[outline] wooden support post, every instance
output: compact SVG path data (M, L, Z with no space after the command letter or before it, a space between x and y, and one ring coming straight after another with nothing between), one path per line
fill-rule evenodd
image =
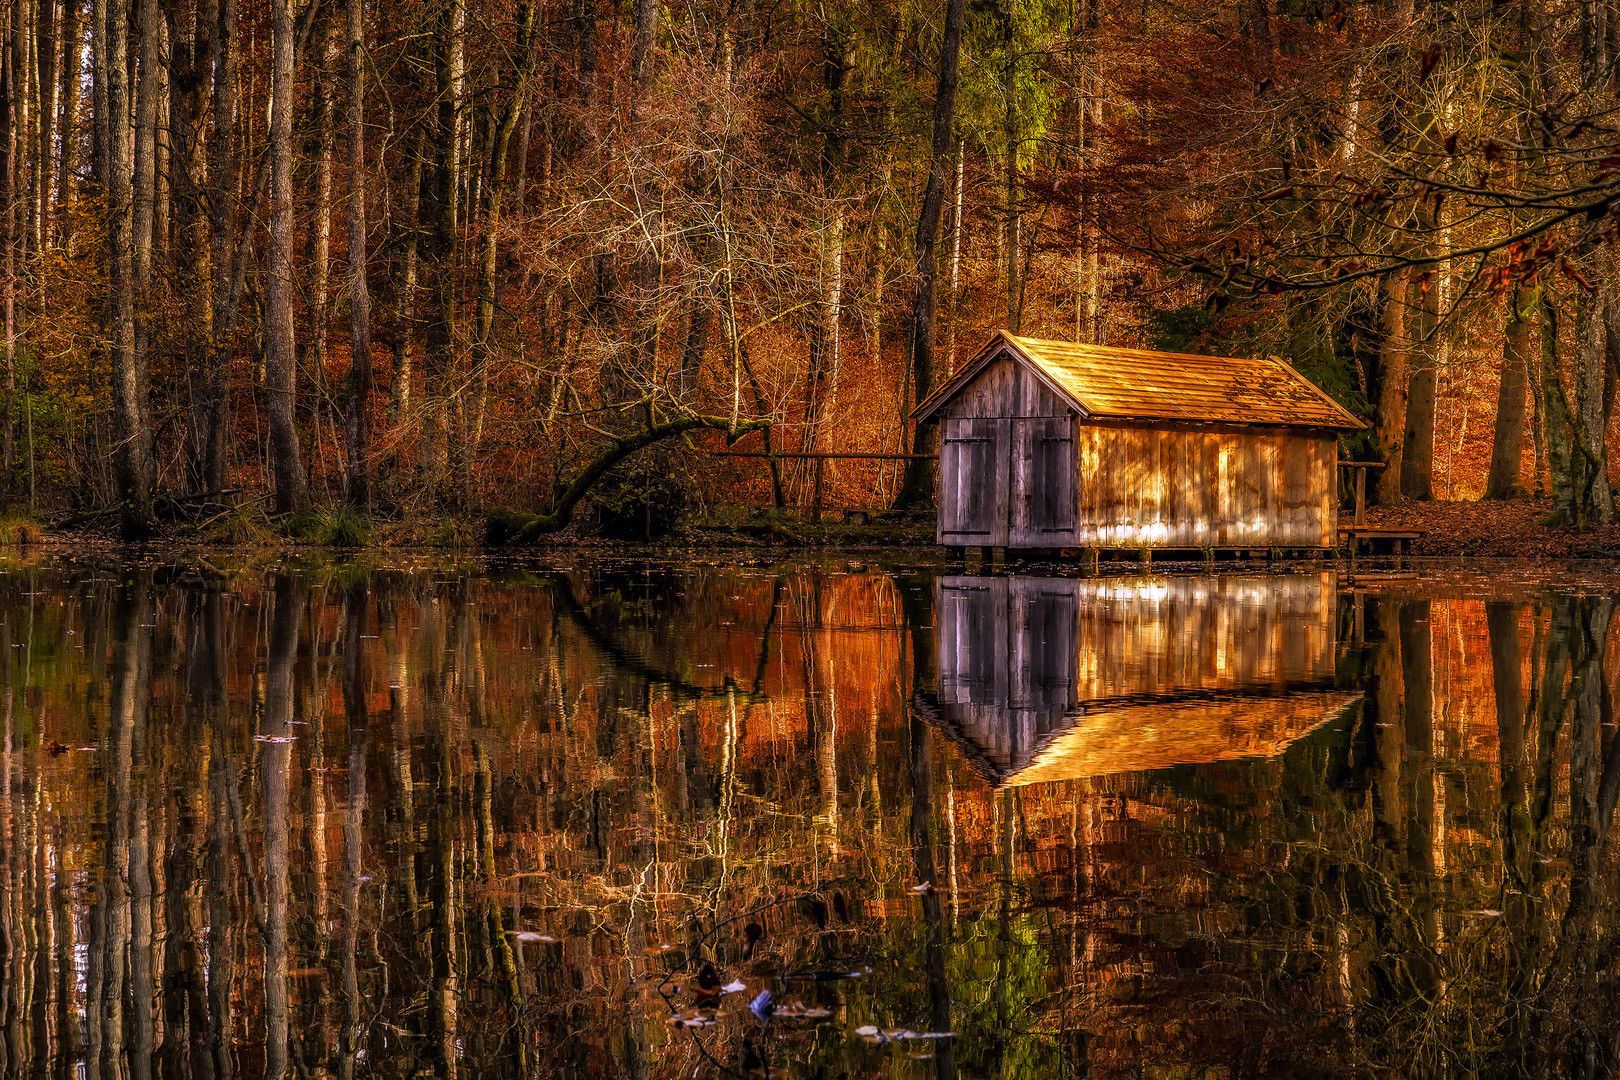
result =
M823 488L825 457L817 457L815 461L814 471L813 492L810 515L811 523L819 525L821 521L823 497Z
M1355 471L1355 516L1354 523L1357 528L1362 527L1365 523L1366 478L1368 469L1358 467Z

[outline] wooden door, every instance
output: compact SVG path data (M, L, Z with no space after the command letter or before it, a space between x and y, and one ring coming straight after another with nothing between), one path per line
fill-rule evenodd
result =
M986 419L946 419L942 425L938 543L949 546L1005 546L1008 542L1008 492L1005 480L1008 470L1010 432L1008 420Z
M1077 493L1072 418L1064 416L1019 418L1012 421L1011 483L1012 497L1009 545L1017 547L1059 547L1071 542L1076 528Z

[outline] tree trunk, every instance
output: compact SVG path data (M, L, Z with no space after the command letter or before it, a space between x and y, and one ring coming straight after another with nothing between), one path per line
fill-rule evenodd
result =
M363 0L347 0L347 94L348 162L350 185L346 219L350 284L351 362L345 414L346 480L345 494L348 504L363 511L370 507L369 454L369 402L372 389L372 367L370 325L370 303L367 276L366 203L366 177L364 153L364 85L365 47L363 25ZM345 917L352 922L354 915L352 911Z
M1605 381L1608 370L1608 327L1614 305L1613 276L1606 256L1600 251L1587 263L1598 285L1596 293L1580 295L1579 306L1582 322L1575 374L1576 448L1572 463L1577 478L1575 516L1576 524L1605 525L1613 519L1614 509L1609 476L1606 441L1609 413L1605 391Z
M1547 465L1552 487L1553 520L1565 524L1575 524L1577 520L1574 481L1572 475L1573 454L1572 423L1559 362L1559 325L1558 310L1549 292L1544 287L1541 299L1542 353L1540 369Z
M63 0L61 15L63 54L58 74L61 82L59 130L61 134L59 159L56 163L58 208L68 209L76 205L78 180L78 142L82 55L80 10L80 0Z
M211 107L214 120L209 149L212 284L209 369L200 380L196 442L199 459L198 472L201 490L219 490L225 486L226 440L230 420L229 373L233 352L231 340L236 314L233 286L232 258L236 245L236 233L238 52L237 48L238 0L203 0L202 22L212 24L208 62L213 72Z
M440 490L450 435L449 417L461 394L455 371L455 345L461 161L461 104L465 10L462 0L447 0L439 15L433 45L435 88L437 99L435 138L437 150L432 176L424 184L428 224L426 262L433 276L433 296L425 326L425 403L430 411L423 425L421 462L424 488L443 506L454 509L460 501L455 495Z
M1407 499L1424 500L1433 499L1433 465L1439 349L1434 339L1438 325L1439 299L1441 291L1439 276L1449 272L1445 263L1410 278L1407 288L1408 322L1407 328L1409 380L1401 461L1400 491ZM1435 204L1425 197L1419 198L1413 211L1413 227L1419 239L1419 255L1430 255L1435 250L1431 238L1437 235L1438 215ZM1419 147L1432 154L1439 154L1438 120L1430 109L1421 111L1415 122L1420 132Z
M635 0L631 76L638 97L645 94L653 74L653 66L650 59L652 51L656 47L657 27L660 0Z
M292 122L294 67L294 24L291 0L270 0L272 50L270 140L270 230L265 293L265 377L270 440L270 465L278 513L301 512L308 506L307 481L301 457L295 414L296 362L292 270L293 219L292 146Z
M1492 456L1485 492L1485 499L1507 499L1525 496L1524 488L1517 482L1521 468L1532 327L1526 316L1528 312L1526 304L1533 305L1533 299L1526 301L1516 291L1509 301L1507 319L1503 340L1503 357L1495 417Z
M50 230L52 177L57 114L57 56L58 44L56 0L39 0L35 41L35 89L36 141L34 151L34 241L36 250L42 250Z
M158 171L157 134L162 57L158 0L136 0L139 34L139 58L134 121L134 199L132 219L134 255L135 341L139 370L143 379L149 379L152 348L152 319L151 288ZM148 470L155 470L155 462L148 462Z
M324 478L320 465L324 440L322 433L323 421L330 422L325 388L330 314L331 241L335 110L331 81L331 47L336 25L334 20L325 23L321 32L319 63L313 78L315 93L311 108L316 135L316 157L314 203L309 232L309 287L307 308L312 405L312 469Z
M135 263L133 213L133 132L130 122L130 68L125 62L111 62L95 71L98 86L103 84L108 113L106 122L107 236L111 300L109 329L114 415L115 476L121 507L123 532L127 539L144 539L151 526L150 469L150 425L144 357L137 352L135 328ZM128 56L129 0L97 0L98 8L105 2L105 21L97 27L102 58L122 58Z
M916 237L917 281L911 324L911 366L916 399L919 403L932 392L935 360L936 247L950 157L954 144L954 120L964 0L947 0L939 64L939 80L933 114L932 152ZM926 460L910 459L895 506L912 509L926 505L932 496L932 469ZM932 453L933 426L918 425L913 433L912 454Z
M210 491L208 467L210 416L209 334L212 314L209 285L212 269L207 212L199 181L203 171L203 144L201 135L206 116L204 92L210 76L208 56L216 15L205 7L193 17L188 5L170 7L171 67L176 76L170 80L169 139L173 176L175 243L174 275L188 315L181 332L186 385L187 464L191 491Z
M1385 279L1379 374L1380 391L1375 426L1375 434L1387 466L1380 474L1376 489L1377 501L1385 506L1398 501L1401 495L1400 468L1406 423L1408 372L1408 346L1406 328L1408 282L1404 273L1394 272Z
M421 194L426 141L425 128L420 128L411 153L405 184L406 204L402 213L404 236L399 257L393 275L393 371L390 398L391 423L396 426L402 425L411 403L413 352L417 316L415 305L421 231Z

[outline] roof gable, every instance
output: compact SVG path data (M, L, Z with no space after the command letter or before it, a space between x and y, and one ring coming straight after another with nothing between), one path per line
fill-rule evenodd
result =
M926 421L998 355L1011 355L1085 417L1359 430L1365 425L1282 360L1218 357L1110 347L1019 337L998 331L967 366L916 408L912 416Z

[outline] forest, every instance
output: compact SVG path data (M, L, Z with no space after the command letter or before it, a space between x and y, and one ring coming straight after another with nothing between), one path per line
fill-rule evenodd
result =
M624 0L3 0L0 271L5 286L0 498L20 514L109 523L134 540L176 520L294 520L344 507L361 521L521 511L530 534L562 528L583 511L661 521L689 507L803 502L806 460L713 458L714 449L927 455L934 433L908 414L994 330L1112 345L1285 358L1370 426L1341 442L1340 457L1382 461L1377 501L1544 498L1550 521L1581 528L1614 518L1608 448L1620 353L1614 214L1620 195L1620 5L1611 0L1227 0L1106 5L1094 0L904 0L897 3ZM913 509L930 504L931 464L916 458L829 464L833 496Z

